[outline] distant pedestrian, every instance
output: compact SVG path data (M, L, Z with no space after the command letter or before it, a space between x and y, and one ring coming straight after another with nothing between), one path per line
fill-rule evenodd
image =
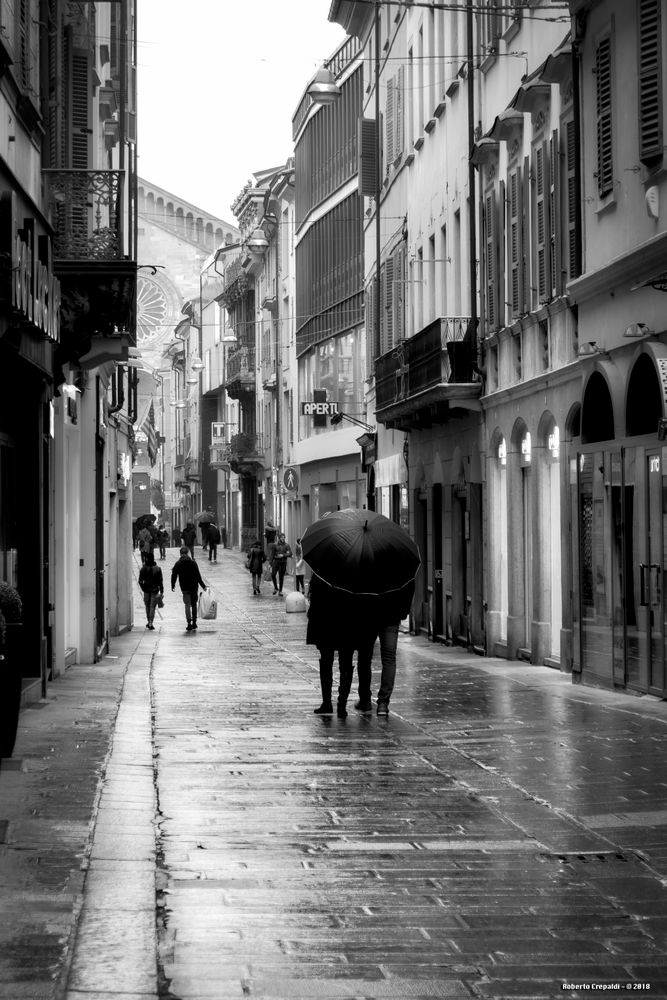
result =
M223 524L220 529L221 535L221 539L222 547L225 548L227 547L227 530L225 525Z
M369 625L358 612L353 596L329 586L314 574L310 579L308 619L306 642L317 646L320 655L319 667L322 704L313 713L320 715L333 715L332 692L334 658L337 650L339 663L339 683L337 707L337 716L344 719L347 715L346 706L352 683L354 669L353 658L356 649L359 698L365 712L371 709L371 665L376 634L374 625Z
M154 630L154 622L155 611L160 599L164 592L163 574L161 568L156 565L153 554L148 554L139 574L139 585L143 593L147 619L146 629Z
M253 543L248 553L247 568L252 575L253 587L253 594L260 594L260 585L262 577L262 570L266 557L260 542L257 538Z
M217 526L213 523L208 525L207 539L209 554L209 561L217 562L217 547L220 541L220 532Z
M181 537L183 544L188 550L194 560L194 551L196 540L196 529L193 522L187 522L185 527L181 533Z
M158 527L158 542L160 557L163 561L166 556L166 547L168 539L168 532L165 528L162 522Z
M171 590L175 591L176 581L178 580L183 596L188 631L197 630L198 589L206 590L207 586L201 576L198 564L191 555L188 547L184 545L180 549L180 557L174 565L171 574Z
M269 518L266 525L264 535L266 543L266 552L269 565L271 564L273 556L273 550L277 539L278 529Z
M301 590L305 595L305 572L306 566L303 556L301 542L301 538L297 538L295 549L295 588L298 593Z
M283 595L283 586L287 565L287 559L292 556L292 551L290 546L286 542L285 535L281 533L278 537L277 541L274 546L271 561L272 580L274 588L274 594Z
M215 513L212 505L207 505L205 509L200 512L196 515L195 520L199 525L201 531L202 545L203 550L206 551L208 546L208 538L209 526L215 522Z
M144 565L149 555L152 559L155 542L154 536L148 525L146 525L139 530L138 537L139 546L142 563Z

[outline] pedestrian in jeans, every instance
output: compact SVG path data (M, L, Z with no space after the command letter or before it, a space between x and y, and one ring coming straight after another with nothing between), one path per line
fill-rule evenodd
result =
M198 587L204 590L208 588L201 576L198 565L195 560L191 557L187 546L181 546L180 551L180 557L174 565L171 575L171 588L174 593L177 579L182 592L187 622L187 631L197 630L197 619Z
M295 557L296 561L295 566L295 589L297 593L300 589L305 595L305 569L306 565L303 556L301 542L301 538L297 538L295 549Z
M288 557L292 557L292 552L291 548L286 542L284 534L279 534L278 539L274 546L273 550L271 567L272 571L272 580L274 588L274 595L278 594L282 597L284 579L286 571Z
M314 714L325 716L333 714L332 691L334 658L337 650L339 663L339 684L336 716L344 719L347 715L346 705L352 684L354 668L353 657L356 649L359 696L360 700L370 711L371 701L371 664L376 635L374 624L367 623L357 610L359 605L354 596L330 587L314 574L311 578L309 590L310 603L308 613L306 643L317 646L319 653L319 667L322 704L314 710Z
M260 585L262 577L262 570L266 557L258 538L253 543L248 553L247 568L252 575L253 585L253 595L260 594Z
M400 623L409 613L414 595L415 585L413 580L408 585L390 594L367 599L364 613L373 621L379 638L382 668L377 700L377 716L385 716L389 715L389 704L394 687L396 671L396 658L399 628Z
M218 528L213 522L208 525L207 539L209 552L209 561L217 562L217 547L220 540L220 533Z
M161 596L164 591L163 577L161 568L156 565L153 554L149 553L146 557L144 564L141 569L139 577L139 585L143 593L147 619L146 629L154 630L154 622L155 611Z

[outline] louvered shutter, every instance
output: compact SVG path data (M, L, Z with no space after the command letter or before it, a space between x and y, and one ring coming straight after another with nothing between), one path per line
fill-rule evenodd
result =
M598 168L597 175L598 193L601 198L613 191L613 172L612 87L611 41L608 37L602 40L596 51L596 85L597 107L597 138Z
M385 281L383 307L385 317L384 330L384 342L382 345L382 354L391 350L394 344L394 280L395 262L393 256L387 259L385 266Z
M535 204L536 214L535 225L537 285L538 298L541 303L551 296L551 273L550 254L551 234L549 206L550 197L549 164L547 145L544 141L535 150Z
M59 36L57 31L52 31L48 33L47 52L48 76L48 94L46 128L48 144L48 152L45 165L53 168L62 167L64 163L64 149L63 145L64 129L63 117L62 81L59 60ZM57 0L49 0L49 16L53 25L57 24Z
M385 125L386 161L384 165L384 173L388 175L390 167L393 163L395 155L394 143L395 137L395 87L394 78L388 80L387 85L386 102Z
M551 274L551 295L558 295L562 293L561 225L559 153L558 131L553 130L549 145L550 179L550 252Z
M575 173L576 161L575 124L573 120L569 120L565 125L565 139L566 143L565 164L565 185L567 202L566 221L567 247L567 275L570 280L578 275L579 271L577 256L577 243L576 230L577 218L576 179Z
M661 0L639 0L639 148L640 160L647 165L662 160L663 154L662 62L661 47Z
M364 196L375 197L377 188L377 171L378 167L377 160L376 123L374 119L366 119L362 118L359 122L359 137L358 144L359 158L358 177L359 193Z
M531 249L530 228L530 164L529 157L525 156L522 175L521 204L521 256L522 260L521 275L521 292L522 312L526 313L532 308L531 297L531 266L530 253Z
M394 157L397 159L401 157L404 151L404 103L405 99L404 88L404 66L400 65L395 79L396 83L395 88L395 125L394 148Z
M505 203L506 193L504 181L500 181L496 209L496 242L497 276L496 284L497 292L496 310L498 328L502 327L505 323L506 308L505 279L505 269L506 265L504 248L505 214Z
M396 251L394 257L394 279L393 283L394 321L394 345L405 338L405 299L406 277L406 256L405 247L402 243Z
M375 326L374 322L376 295L375 294L375 279L374 277L366 288L365 305L365 314L367 370L369 373L373 371L376 354L374 347L374 334Z
M509 187L507 208L509 223L507 227L508 241L507 253L509 272L509 299L512 317L518 316L521 310L522 299L521 294L522 284L521 280L522 258L522 219L521 196L521 169L517 167L509 173Z
M486 307L486 318L488 330L495 330L498 324L497 309L497 277L496 254L496 215L495 192L491 190L486 193L484 211L485 242L485 285Z
M17 32L17 54L18 58L17 75L17 81L22 90L28 90L30 83L30 42L31 28L30 5L29 0L17 0L17 16L16 20Z

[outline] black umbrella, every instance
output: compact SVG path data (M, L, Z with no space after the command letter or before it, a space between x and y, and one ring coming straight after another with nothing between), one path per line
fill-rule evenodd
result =
M326 514L306 529L301 540L304 559L315 573L331 586L357 594L388 595L412 584L420 564L419 550L407 532L393 521L378 513L366 510L346 509Z

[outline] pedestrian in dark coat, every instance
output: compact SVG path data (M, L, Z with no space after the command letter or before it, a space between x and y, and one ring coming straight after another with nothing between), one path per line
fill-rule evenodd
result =
M191 522L187 522L185 527L181 533L181 537L184 546L186 546L194 560L194 551L197 535L195 525Z
M319 666L322 704L314 710L315 714L326 715L333 714L332 699L333 665L335 652L338 651L339 669L339 684L337 708L338 718L344 718L347 714L346 706L353 678L353 657L356 649L359 699L356 707L365 712L370 711L371 701L371 665L377 632L375 624L365 621L354 595L331 587L314 573L310 580L308 618L306 642L317 646L320 654Z
M272 580L274 588L274 594L283 595L283 586L287 565L287 559L292 556L292 551L290 546L286 542L284 534L279 534L278 539L274 546L271 561Z
M154 622L155 611L160 598L164 591L163 577L161 568L156 565L153 554L148 554L139 574L139 586L143 593L147 619L146 627L150 630L154 630Z
M367 621L369 629L376 631L379 639L382 668L380 684L377 696L377 716L385 716L389 715L389 703L394 688L396 669L396 657L400 622L409 614L415 590L414 580L401 589L384 595L359 595L357 600L359 612Z
M220 532L218 528L213 522L208 525L207 539L209 554L209 561L217 562L217 547L220 541Z
M187 623L187 631L197 630L197 615L198 589L207 590L207 585L203 580L197 563L191 556L187 546L182 546L180 550L180 557L174 565L171 575L171 588L173 593L178 579L182 593Z
M260 586L262 575L262 569L266 556L258 539L253 542L248 554L247 568L252 575L253 585L253 594L260 594Z

